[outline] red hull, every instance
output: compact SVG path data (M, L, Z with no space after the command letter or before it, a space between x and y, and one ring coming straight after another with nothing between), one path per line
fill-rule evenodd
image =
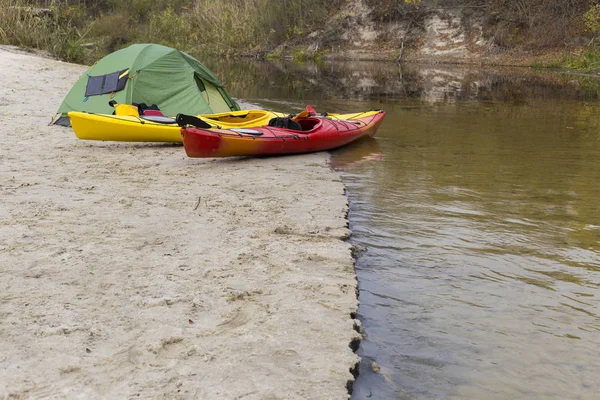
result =
M326 118L302 118L298 120L305 130L301 131L265 126L245 130L182 128L181 131L185 150L188 157L212 157L245 156L278 155L314 152L334 149L365 137L374 136L386 113L381 111L376 113L369 113L364 117L344 121Z

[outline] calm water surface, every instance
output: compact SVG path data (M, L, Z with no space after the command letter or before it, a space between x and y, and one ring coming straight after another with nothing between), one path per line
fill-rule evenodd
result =
M240 66L226 65L228 71L247 71L242 80L233 73L223 79L235 95L270 108L299 110L306 102L326 111L353 111L382 106L388 114L376 138L333 152L332 165L343 175L351 203L350 219L354 242L367 250L357 262L360 296L359 317L366 332L358 354L362 357L360 375L354 387L353 399L461 399L528 399L533 398L600 399L600 105L595 87L569 77L526 75L521 71L490 72L418 68L406 72L379 64L365 64L310 67L253 64Z
M457 398L600 398L600 363L600 134L597 123L589 123L600 111L596 105L541 100L524 105L465 103L449 105L404 107L400 104L386 107L391 111L376 142L337 152L333 163L343 174L350 195L352 239L368 249L357 265L360 287L360 316L367 334L359 353L364 358L354 398ZM374 375L370 365L374 360L382 370ZM362 161L354 161L363 150Z

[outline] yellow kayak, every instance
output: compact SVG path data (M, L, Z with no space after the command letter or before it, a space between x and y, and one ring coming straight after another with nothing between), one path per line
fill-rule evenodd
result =
M153 116L143 116L99 114L80 112L69 112L68 115L73 129L77 137L84 140L122 141L139 142L182 142L180 129L174 118ZM216 114L205 114L198 117L212 126L224 128L245 128L266 125L272 118L285 116L287 114L261 110L243 110Z

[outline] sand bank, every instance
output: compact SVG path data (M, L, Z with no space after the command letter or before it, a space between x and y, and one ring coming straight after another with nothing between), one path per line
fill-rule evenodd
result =
M357 358L348 345L357 335L350 314L357 309L356 284L349 244L345 243L347 202L340 178L329 168L326 154L260 159L187 159L181 146L79 141L70 129L47 126L59 103L85 68L2 47L0 55L0 398L66 398L333 399L347 398L347 385Z

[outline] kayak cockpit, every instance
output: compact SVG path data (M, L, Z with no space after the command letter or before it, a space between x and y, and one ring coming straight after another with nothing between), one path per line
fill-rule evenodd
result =
M301 128L300 133L309 133L314 130L318 128L319 128L322 123L322 119L312 118L303 118L296 121L300 124Z

